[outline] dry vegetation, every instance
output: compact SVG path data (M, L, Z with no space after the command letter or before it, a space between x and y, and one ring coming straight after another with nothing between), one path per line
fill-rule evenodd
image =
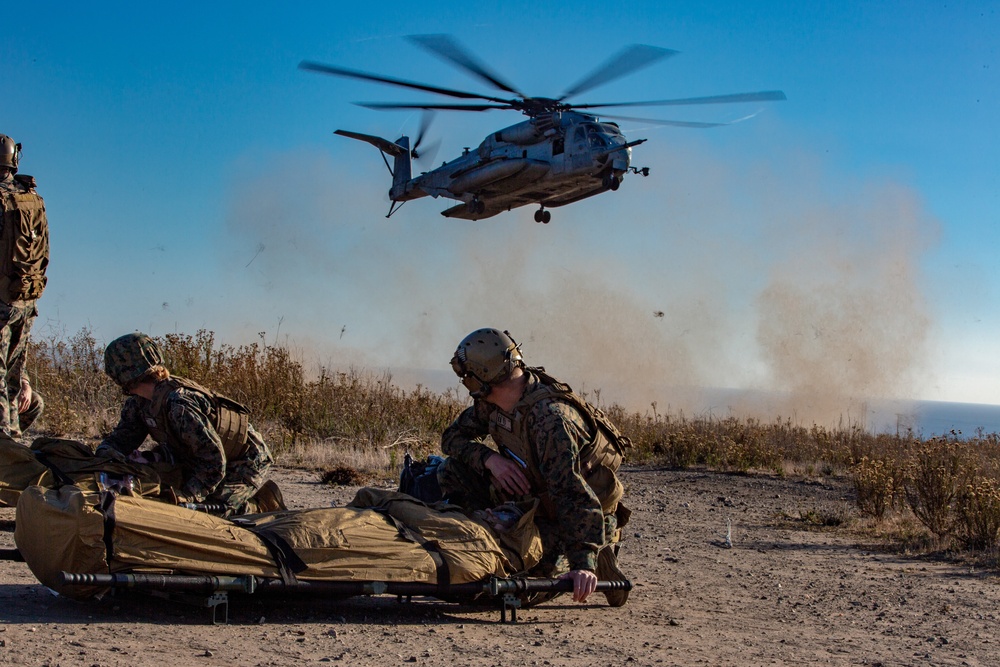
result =
M615 404L601 406L635 443L631 462L664 465L680 469L698 466L721 471L822 476L847 475L856 491L857 525L893 538L909 549L974 553L995 565L1000 544L1000 435L979 433L969 439L957 433L927 440L916 434L873 434L855 426L833 429L795 424L789 419L692 418L658 413L654 402L646 413L630 412ZM237 346L216 342L214 333L202 330L193 335L171 334L159 339L171 372L203 383L246 404L255 416L254 421L285 465L319 469L345 477L394 474L405 450L420 456L437 450L440 433L469 401L452 389L440 394L421 387L406 391L393 384L391 376L355 370L345 372L322 368L312 377L287 348L262 342ZM45 434L93 440L110 430L117 419L122 394L103 374L103 347L87 329L71 337L34 341L28 366L34 386L45 396L47 409L36 428Z

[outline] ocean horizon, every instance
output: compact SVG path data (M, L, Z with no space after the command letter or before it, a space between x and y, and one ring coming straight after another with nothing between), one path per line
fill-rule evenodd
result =
M853 407L845 406L842 421L846 425L856 425L871 433L904 434L908 432L923 438L948 435L970 438L982 434L1000 433L1000 405L926 400L882 399L855 401ZM748 406L747 413L770 415L770 418L790 417L772 406L782 406L785 410L796 403L785 394L751 390L722 389L705 391L711 397L710 402L720 407L708 409L716 415L739 413L728 406L737 405Z
M919 435L930 437L954 433L965 438L973 437L981 434L1000 433L1000 405L935 401L911 401L897 405L899 409L891 414L878 414L879 419L876 423L877 432L903 432L908 429Z

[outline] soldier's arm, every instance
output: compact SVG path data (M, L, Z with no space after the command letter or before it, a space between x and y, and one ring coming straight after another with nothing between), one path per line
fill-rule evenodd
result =
M585 421L576 408L562 401L543 400L533 407L529 435L535 444L539 469L546 484L549 496L557 514L556 521L571 569L596 571L597 553L604 541L604 519L600 501L581 474L579 453L592 436Z
M442 434L441 449L444 454L460 461L478 472L484 473L488 472L485 463L490 456L496 454L496 451L487 446L484 441L489 432L488 412L477 404L466 409L459 416Z
M97 448L97 453L100 454L102 449L110 449L127 456L137 449L147 437L148 431L141 414L141 406L138 398L131 396L125 400L122 408L119 421L110 434L105 437Z
M173 392L167 399L169 428L179 443L175 454L185 473L185 479L180 490L185 497L201 501L211 494L224 480L226 472L226 461L223 445L219 436L212 425L210 417L211 405L207 397L183 390Z

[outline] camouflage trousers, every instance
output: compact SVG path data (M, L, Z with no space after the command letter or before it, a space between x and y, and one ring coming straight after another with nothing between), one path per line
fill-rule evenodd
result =
M222 483L205 499L205 503L220 503L228 506L225 516L256 512L257 508L252 499L263 484L273 463L273 457L269 448L258 433L250 426L248 433L248 449L246 457L232 462L227 466L226 475Z
M0 301L0 431L16 439L20 437L21 431L17 405L20 392L21 378L25 362L26 349L32 324L37 315L37 310L34 300L17 305L10 305Z

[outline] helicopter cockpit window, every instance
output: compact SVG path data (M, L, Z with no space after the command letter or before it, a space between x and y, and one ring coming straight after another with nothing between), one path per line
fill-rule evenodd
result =
M608 146L607 141L602 135L595 132L591 134L590 139L590 143L592 147L599 148Z
M583 126L580 126L576 128L574 135L574 140L577 142L582 143L586 141L586 135L585 130Z
M602 148L607 146L608 144L607 140L604 135L604 129L602 126L595 124L590 123L582 125L587 131L589 138L589 143L592 148Z

